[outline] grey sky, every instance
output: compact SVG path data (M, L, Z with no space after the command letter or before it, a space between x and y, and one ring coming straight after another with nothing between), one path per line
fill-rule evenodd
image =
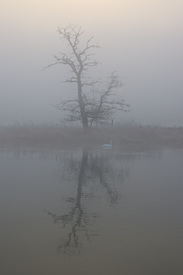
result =
M57 122L62 115L53 105L57 103L60 98L66 97L68 92L75 92L74 87L65 85L61 82L67 77L67 69L61 66L57 66L44 71L42 69L54 61L53 56L64 48L56 31L58 25L63 27L69 23L80 25L85 32L83 39L94 35L94 41L102 47L96 51L96 56L101 64L95 69L95 74L105 76L116 69L125 84L123 91L124 97L132 107L132 111L127 114L122 114L118 117L118 121L128 120L147 124L166 125L183 125L183 110L182 106L183 98L183 56L182 52L183 46L183 2L178 0L157 0L151 1L136 0L83 1L68 0L67 2L54 0L44 1L40 0L36 1L8 0L2 4L0 13L1 23L0 27L1 35L1 46L0 57L1 61L0 88L1 101L0 108L0 124L10 124L20 122Z

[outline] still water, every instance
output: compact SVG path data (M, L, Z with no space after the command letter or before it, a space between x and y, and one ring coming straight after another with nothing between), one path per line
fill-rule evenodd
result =
M139 154L122 154L109 151L62 151L58 152L19 150L5 150L0 152L0 243L1 275L57 275L64 274L97 275L102 274L109 275L146 275L183 274L183 150L167 150L160 152L151 152Z

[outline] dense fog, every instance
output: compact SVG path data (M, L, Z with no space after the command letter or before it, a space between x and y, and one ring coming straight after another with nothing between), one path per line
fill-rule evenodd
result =
M171 126L182 126L183 109L182 105L183 97L182 88L183 84L182 71L183 57L182 53L183 43L183 21L182 17L183 7L183 2L176 0L153 0L148 1L134 0L85 1L81 0L77 1L71 0L66 1L50 0L46 1L38 0L25 1L19 0L9 0L2 2L0 11L1 21L1 48L0 52L1 66L1 72L0 76L1 90L0 125L17 123L42 122L54 123L62 119L62 113L53 106L60 100L77 92L75 86L62 83L69 75L69 69L60 65L44 70L46 66L54 62L54 55L60 51L67 52L67 48L59 38L56 27L61 27L71 23L81 26L84 31L83 41L94 35L93 41L102 47L96 50L96 58L99 62L98 66L89 73L93 77L106 77L113 71L117 71L121 78L124 85L122 92L124 98L131 106L131 113L119 113L114 120L120 123L132 121L136 123Z

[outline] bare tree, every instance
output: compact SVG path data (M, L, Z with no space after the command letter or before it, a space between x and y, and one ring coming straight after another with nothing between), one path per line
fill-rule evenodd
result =
M97 65L98 64L94 57L93 49L100 47L97 45L92 43L93 37L90 37L82 47L81 38L83 32L80 27L70 25L64 28L58 28L59 37L66 42L70 51L69 54L61 52L60 54L55 56L55 63L49 65L48 67L59 64L65 65L69 67L72 75L65 81L69 83L74 83L77 87L77 94L75 98L66 100L62 100L55 106L58 108L67 112L66 121L81 121L84 129L86 129L96 124L100 124L107 120L111 119L114 112L118 110L123 111L128 111L129 105L115 93L118 90L123 86L116 73L112 73L108 79L106 86L97 90L96 85L100 83L100 79L94 80L90 80L88 73L89 68Z
M57 214L51 211L43 210L50 216L54 223L58 223L62 225L62 228L65 228L67 232L65 236L61 241L57 248L58 253L62 252L69 255L73 255L80 252L82 247L84 246L85 240L88 242L92 242L92 236L98 236L98 230L96 230L93 223L99 215L100 211L94 212L88 209L88 200L96 198L99 194L99 188L89 188L92 186L96 186L100 185L102 187L101 192L106 194L106 199L111 206L118 203L121 195L116 187L119 183L123 182L125 177L127 176L126 172L121 165L119 171L116 167L113 162L110 161L112 156L111 154L106 155L94 153L84 149L81 158L82 159L74 158L72 154L70 161L66 164L67 175L74 173L76 177L76 196L68 197L65 201L71 205L70 209L67 213ZM97 190L97 196L96 195L94 190Z

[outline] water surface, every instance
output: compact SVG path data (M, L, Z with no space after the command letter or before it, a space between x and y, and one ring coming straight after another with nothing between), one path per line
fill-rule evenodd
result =
M183 274L183 265L182 261L183 249L183 165L183 150L167 150L159 152L120 154L108 151L47 151L11 150L0 151L0 214L1 220L0 231L1 247L0 251L1 265L1 274L6 275L14 274L19 275L32 274L36 275L67 274L94 275L107 274L142 275Z

